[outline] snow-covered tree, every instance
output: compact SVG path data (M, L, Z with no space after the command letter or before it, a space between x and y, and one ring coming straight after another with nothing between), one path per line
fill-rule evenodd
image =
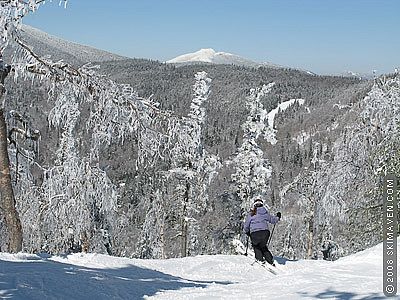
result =
M259 138L263 138L272 144L276 144L275 134L275 130L268 125L268 112L263 107L261 99L270 92L275 83L270 83L260 88L250 90L250 95L246 98L246 102L249 114L245 122L242 126L243 132L243 141L234 159L236 170L232 177L237 189L237 193L241 200L244 211L247 211L251 204L251 200L256 196L265 196L269 189L269 179L272 173L272 169L268 160L264 156L263 150L259 147Z
M363 123L366 126L360 135L365 136L369 138L368 143L371 146L377 146L377 150L373 158L375 167L374 174L387 174L391 172L400 175L400 170L398 163L398 157L397 153L398 148L400 123L400 75L397 73L390 77L383 77L376 80L371 90L362 102L364 108L361 115Z
M399 144L400 81L397 74L375 79L374 83L367 95L343 117L354 121L343 128L341 134L334 142L330 155L332 160L323 160L323 154L327 148L324 142L313 142L313 151L310 151L310 166L292 181L287 191L291 190L297 197L296 202L299 208L291 218L301 216L300 220L293 224L291 232L303 228L297 235L301 238L296 241L296 246L310 257L325 244L329 243L335 245L339 256L350 250L362 250L368 245L372 245L382 240L379 231L381 227L382 199L381 179L388 172L399 173L398 152Z
M400 88L400 78L399 73L376 78L371 89L360 103L359 116L356 125L346 131L346 137L341 140L343 144L342 148L336 147L336 158L345 169L348 175L353 168L353 173L357 174L357 179L363 182L367 187L357 200L357 204L349 215L349 222L353 233L351 239L352 246L358 250L381 241L382 237L377 233L381 232L382 224L381 214L383 209L382 198L382 178L388 174L394 174L400 176ZM344 192L351 189L352 185L349 185ZM347 175L345 179L349 181L351 177Z
M170 154L171 160L171 166L168 177L177 180L177 184L175 190L175 197L180 213L181 222L180 227L181 243L181 255L185 256L194 252L198 242L197 237L199 225L197 216L201 215L208 207L208 201L207 188L220 165L218 157L207 152L204 147L202 136L202 131L206 116L203 104L208 98L211 79L207 77L207 72L199 72L195 74L195 82L193 89L194 96L192 100L188 117L184 118L181 125L176 128L176 143Z
M165 196L159 188L154 192L154 196L150 199L151 201L146 202L144 208L147 212L145 218L142 228L142 232L139 249L139 253L141 258L165 258L165 226L166 228L165 219Z
M54 62L47 57L40 57L19 37L20 20L29 13L33 12L45 1L35 0L9 0L0 2L0 25L3 29L0 33L0 55L2 56L6 47L13 47L12 56L6 60L11 62L11 67L5 66L1 60L0 69L2 106L0 112L0 189L1 199L0 206L4 212L4 221L8 234L8 249L13 252L20 251L22 247L22 228L26 231L25 239L38 234L41 245L29 245L30 249L46 247L46 240L52 242L51 250L56 251L64 247L61 245L71 238L91 240L89 247L94 247L96 234L101 239L109 240L107 218L116 208L116 192L115 188L99 164L101 148L115 141L123 141L127 134L134 134L138 142L139 164L155 160L168 145L168 134L174 126L174 120L170 118L166 124L158 126L168 116L157 109L157 103L139 97L129 85L117 84L106 77L97 75L93 66L87 65L76 68L62 61ZM8 153L7 133L4 110L4 79L12 70L14 79L17 83L26 80L41 82L44 87L48 86L49 101L53 102L54 106L49 115L49 123L61 131L60 143L53 166L41 166L43 173L43 182L37 186L31 179L29 164L33 164L32 159L27 159L24 168L15 164L16 179L23 173L26 180L19 180L20 184L15 185L17 206L23 220L22 226L15 205L14 193L11 180ZM86 153L78 153L75 129L78 118L85 118L84 122L89 136L90 150ZM29 136L28 131L24 128L14 133ZM88 117L81 114L82 109L89 110ZM10 147L10 155L19 151ZM14 147L19 149L19 144Z
M80 114L76 96L71 91L62 89L56 100L55 107L49 112L49 124L59 128L61 132L60 144L56 154L55 165L44 170L43 181L39 187L34 185L27 189L18 185L17 203L21 214L24 235L38 235L36 239L27 238L25 244L29 250L38 249L53 252L67 251L70 245L66 245L65 236L70 240L82 243L83 236L90 241L103 239L108 225L107 218L112 218L116 210L117 195L115 188L104 171L99 168L98 164L92 162L90 157L81 157L77 149L76 124ZM40 209L39 213L35 214L36 208ZM29 171L23 174L28 175Z

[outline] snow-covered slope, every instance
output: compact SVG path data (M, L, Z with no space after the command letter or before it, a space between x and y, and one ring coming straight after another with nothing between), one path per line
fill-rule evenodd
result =
M334 262L310 260L290 261L280 258L275 259L280 263L277 276L258 265L251 266L252 258L243 256L229 256L225 255L203 256L164 260L146 260L119 258L96 254L77 254L65 256L48 257L26 254L0 254L0 298L5 299L151 299L350 299L383 299L382 286L382 244Z
M68 41L62 39L48 34L40 30L27 25L22 25L22 38L35 49L33 50L41 55L50 55L54 60L63 59L66 61L80 64L90 62L98 62L118 60L126 59L127 58L112 53L87 46Z
M166 63L177 64L205 63L220 64L230 64L256 67L257 66L267 66L277 68L281 66L270 63L259 63L239 56L234 54L223 52L217 52L213 49L209 48L207 49L200 49L199 51L192 53L184 54L170 60L166 61Z

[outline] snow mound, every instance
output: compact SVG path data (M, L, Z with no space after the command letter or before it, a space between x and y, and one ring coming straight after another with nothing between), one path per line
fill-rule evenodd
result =
M0 253L0 298L25 299L200 299L376 299L383 299L382 284L382 244L363 251L340 259L334 262L319 260L292 260L276 257L278 262L277 275L274 275L258 264L251 266L253 258L249 256L237 255L210 255L162 260L148 260L121 258L97 254L76 254L65 256L47 257L43 255ZM400 241L397 246L400 250Z
M1 261L18 262L22 262L30 260L40 260L43 259L39 256L35 254L21 253L14 254L4 253L0 253L0 259Z

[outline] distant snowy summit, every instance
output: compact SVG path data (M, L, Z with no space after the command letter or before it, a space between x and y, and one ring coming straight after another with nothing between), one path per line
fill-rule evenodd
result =
M200 49L199 51L182 55L167 61L167 63L179 63L198 62L202 62L213 63L216 59L221 58L226 58L234 55L228 53L222 52L217 52L213 49L209 48L207 49Z
M184 54L167 61L165 63L174 64L193 64L200 63L223 64L230 64L244 66L256 67L260 66L264 66L276 68L282 68L282 66L266 62L267 63L261 63L253 61L249 59L244 58L234 54L223 52L217 52L213 49L209 48L205 48L193 53Z
M339 74L339 76L348 77L353 77L357 78L361 80L369 80L374 78L375 76L375 75L374 71L371 71L371 73L362 73L354 72L350 70L346 71L342 72L344 73Z

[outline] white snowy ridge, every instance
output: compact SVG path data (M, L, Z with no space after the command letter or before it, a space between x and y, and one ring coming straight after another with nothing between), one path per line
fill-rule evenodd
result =
M181 55L173 59L167 61L167 63L173 63L192 62L205 62L212 63L216 56L232 56L232 54L223 52L217 52L213 49L209 48L207 49L200 49L199 51L192 53Z
M333 262L321 260L304 260L292 261L274 257L279 264L275 276L259 265L250 266L254 258L241 255L210 255L162 260L148 260L121 258L98 254L76 254L65 256L50 256L19 253L15 254L0 253L0 299L132 299L280 299L379 299L384 297L382 290L382 244Z
M23 24L21 26L23 37L28 38L28 40L31 44L36 45L38 41L46 47L53 48L59 51L68 53L81 60L84 62L98 62L119 60L128 59L122 56L88 46L73 42L65 40L55 36L49 34L36 28ZM47 53L48 50L46 49L46 54L53 54L51 53Z
M274 68L280 68L281 66L268 62L261 63L233 54L225 52L218 52L211 48L204 48L192 53L183 54L167 61L165 63L174 64L183 64L200 63L223 64L229 64L254 67L263 66Z

